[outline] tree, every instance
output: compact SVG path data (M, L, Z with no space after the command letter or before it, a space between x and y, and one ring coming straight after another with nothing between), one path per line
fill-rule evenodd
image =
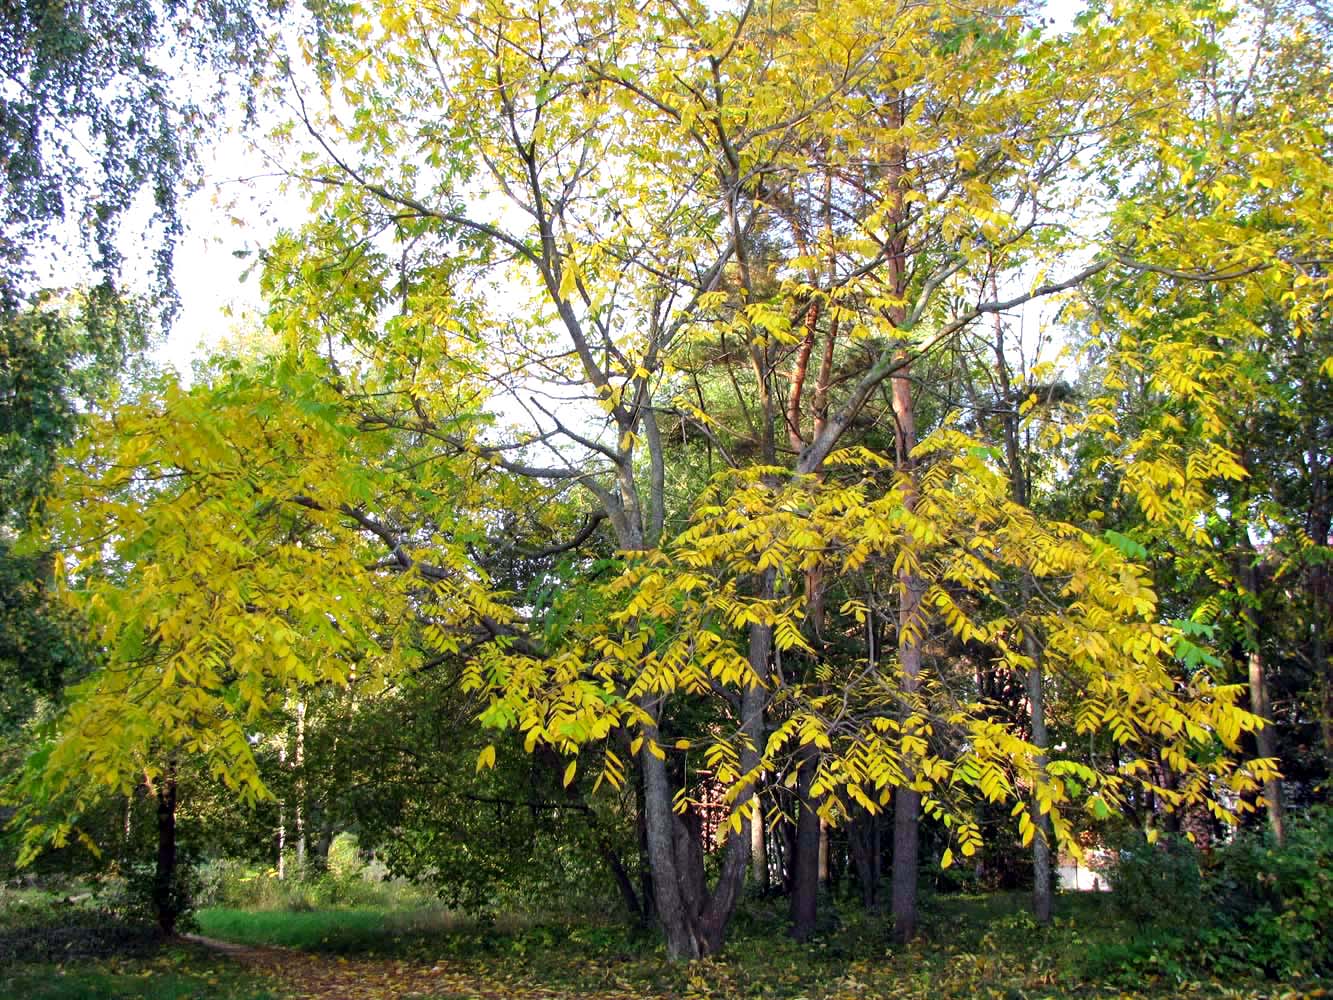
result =
M1259 756L1275 759L1277 745L1268 690L1279 615L1272 614L1273 570L1309 574L1310 607L1302 656L1320 691L1327 692L1327 626L1313 606L1322 600L1320 567L1328 536L1324 497L1329 459L1320 389L1327 378L1328 239L1322 223L1332 185L1320 107L1328 81L1329 37L1296 6L1256 2L1213 24L1218 47L1189 109L1172 132L1144 142L1143 177L1117 211L1121 245L1153 258L1091 297L1093 339L1108 346L1105 393L1094 398L1089 420L1115 432L1091 467L1118 483L1136 539L1172 554L1172 571L1190 587L1181 616L1223 627L1222 644L1238 654L1231 668L1247 682L1252 710L1269 721L1255 736ZM1282 785L1274 775L1263 795L1276 835L1282 837Z
M101 275L114 281L122 260L118 237L120 224L141 194L151 196L154 212L158 290L169 291L172 248L180 230L176 198L190 180L195 144L207 128L205 111L174 86L170 66L177 61L193 67L252 67L263 51L264 14L244 0L212 5L200 12L177 3L138 4L109 0L87 4L18 0L0 16L0 56L8 83L0 102L0 164L4 164L0 200L0 260L4 260L4 278L0 280L0 314L7 324L30 292L32 248L70 233L81 237L82 246L63 246L72 259L82 252Z
M1095 141L1114 150L1127 120L1167 121L1185 99L1169 82L1205 64L1211 42L1184 12L1132 4L1088 19L1069 40L1030 32L1017 5L976 16L930 6L707 9L700 6L628 10L612 3L558 3L521 11L450 6L426 12L361 9L332 41L324 86L351 114L325 113L302 95L299 116L316 165L302 169L321 219L271 262L284 287L384 281L383 258L400 253L403 301L413 310L436 298L474 364L500 375L531 424L511 437L453 432L424 395L396 413L377 406L372 419L476 455L515 475L587 490L624 551L653 553L693 499L668 512L663 419L679 420L760 479L815 476L881 387L892 388L897 462L907 471L917 445L911 366L979 319L1076 285L1109 266L1116 254L1001 294L1020 269L1055 268L1085 241L1051 223L1069 218L1077 192L1063 180ZM718 949L744 874L746 837L729 840L714 890L700 890L689 832L672 816L673 782L663 736L694 695L720 695L696 721L737 732L735 766L723 769L742 826L766 744L765 711L782 692L773 607L795 612L801 597L774 591L787 566L773 560L736 576L727 620L750 633L744 639L710 628L720 645L703 674L677 672L703 654L689 650L664 674L660 638L623 619L627 635L484 650L472 681L495 690L498 703L483 719L564 751L625 732L641 776L655 900L672 955L689 957ZM733 342L749 373L736 383L748 428L720 428L679 365L690 343L714 336ZM915 717L926 587L900 559L895 611L903 719ZM901 769L900 934L913 933L916 772ZM286 322L298 341L317 316L363 328L357 291L343 309L294 297ZM816 427L804 432L801 399L816 339L826 346L812 396ZM514 307L481 307L482 287L504 275ZM1145 58L1130 72L1112 53L1130 36ZM574 418L568 404L582 400L601 409L601 419ZM423 149L425 162L403 163L403 148ZM608 746L609 778L625 764ZM793 382L784 404L781 383L789 362ZM840 348L848 367L832 382Z
M49 521L63 591L90 624L101 667L69 691L64 711L40 736L27 768L7 792L24 825L27 858L46 845L63 846L82 813L107 795L125 796L146 780L159 800L159 901L167 901L174 863L175 774L183 759L194 761L251 804L267 794L248 736L267 727L289 692L315 682L376 686L413 648L403 649L403 629L415 626L405 587L359 584L385 550L379 538L369 551L360 534L372 521L352 503L367 487L348 444L373 444L338 423L344 411L324 400L282 392L274 368L253 375L239 369L187 392L167 378L90 427L58 477ZM475 588L476 582L441 571L432 583L458 597ZM438 612L437 622L461 612L448 607Z
M302 684L394 676L434 656L465 659L464 687L486 699L482 724L520 736L526 752L562 760L562 782L634 783L654 909L673 959L719 950L745 877L761 775L794 784L801 878L795 932L811 922L810 830L895 804L895 935L914 934L920 812L948 832L942 865L978 850L978 809L1007 809L1025 843L1045 834L1077 851L1076 816L1106 816L1136 791L1163 792L1157 761L1176 774L1168 803L1211 808L1273 776L1270 764L1240 761L1237 740L1260 725L1208 671L1179 672L1199 651L1185 626L1165 624L1140 544L1122 533L1045 515L1008 443L1014 423L960 425L961 390L940 384L938 359L993 317L1106 276L1157 274L1170 265L1143 259L1169 242L1089 239L1080 197L1085 169L1110 173L1126 146L1189 121L1190 82L1205 73L1217 48L1198 9L1134 2L1087 14L1069 37L1044 37L1016 3L978 13L943 4L647 5L561 0L514 11L502 5L352 8L308 57L323 93L291 83L313 220L269 250L263 282L284 351L270 378L228 378L196 395L173 391L118 420L108 473L91 470L86 513L62 530L93 557L88 585L111 659L148 668L106 671L73 705L42 781L54 788L74 767L102 781L171 746L211 756L219 774L258 796L264 784L236 735ZM731 810L713 885L706 882L698 758ZM1035 695L1050 691L1065 723L1096 751L1090 759L1046 745ZM1027 713L1000 713L970 664L1030 680ZM1080 430L1134 475L1125 491L1155 480L1117 451L1097 402ZM565 601L530 599L551 577L550 556L607 549L606 527L618 559L575 557L563 575ZM109 712L136 725L124 764L85 720ZM167 692L200 698L204 737L168 709ZM124 580L91 543L111 519ZM721 466L710 478L687 466L701 449ZM1207 451L1211 473L1232 472L1222 447Z

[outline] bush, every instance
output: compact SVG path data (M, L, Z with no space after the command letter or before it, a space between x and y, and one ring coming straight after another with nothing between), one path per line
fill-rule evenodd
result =
M1321 805L1289 825L1286 844L1280 849L1269 831L1244 833L1217 854L1206 878L1207 897L1214 919L1203 936L1211 957L1223 971L1256 969L1274 978L1333 973L1333 808Z
M114 919L122 923L152 925L158 922L156 890L156 863L136 861L121 861L117 874L105 880L99 893L101 908ZM174 916L174 928L177 933L196 929L194 914L199 894L198 869L191 857L183 852L178 859L166 901Z
M197 894L196 899L198 907L207 907L231 905L244 894L246 881L254 877L254 871L243 862L229 858L215 858L203 863L196 868Z
M1114 967L1130 978L1136 975L1183 978L1191 972L1213 975L1255 974L1284 980L1333 972L1333 809L1321 805L1290 823L1286 844L1279 848L1268 829L1243 832L1204 860L1187 841L1172 841L1150 847L1143 838L1129 840L1108 875L1116 908L1134 924L1131 938L1091 956L1085 972L1105 980Z
M1175 837L1164 837L1152 845L1141 832L1136 831L1122 839L1116 850L1117 860L1106 872L1116 909L1138 925L1154 924L1180 928L1198 927L1206 915L1202 895L1202 875L1198 851L1187 839Z

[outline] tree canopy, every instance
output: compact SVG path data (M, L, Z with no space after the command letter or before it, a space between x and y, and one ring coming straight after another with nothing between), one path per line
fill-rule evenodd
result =
M1056 33L1026 3L624 4L614 0L541 0L535 3L348 4L273 68L294 115L274 137L309 205L308 222L267 249L262 276L273 357L222 362L192 389L161 379L90 418L58 470L47 528L66 599L88 619L102 665L74 690L21 778L29 852L64 840L87 805L196 759L246 801L270 794L255 740L284 726L291 701L336 688L389 708L445 668L491 743L459 742L485 771L522 747L586 810L634 811L645 883L632 887L605 821L589 829L630 905L654 914L674 958L719 950L764 829L789 823L794 933L812 932L819 829L893 820L894 933L912 936L923 827L943 867L978 854L986 826L1035 850L1040 915L1053 849L1079 854L1088 826L1125 813L1154 828L1189 814L1230 825L1262 795L1276 818L1282 795L1267 677L1275 650L1298 645L1319 695L1328 757L1328 251L1328 31L1297 8L1124 1L1095 5ZM1313 583L1299 623L1265 609L1264 591L1302 573Z

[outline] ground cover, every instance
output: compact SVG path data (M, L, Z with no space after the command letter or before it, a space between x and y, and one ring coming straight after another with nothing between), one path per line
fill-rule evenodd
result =
M1169 952L1170 941L1153 939L1162 932L1120 920L1103 897L1065 897L1053 927L1040 928L1026 914L1021 896L945 897L930 906L924 940L905 949L890 948L883 920L851 911L808 945L785 938L781 905L750 904L744 911L724 957L688 965L668 962L654 938L634 936L617 926L586 921L466 920L439 910L407 912L361 908L290 913L209 909L198 914L204 933L246 943L257 950L237 957L296 997L344 997L355 1000L412 995L447 1000L500 997L617 1000L654 997L719 998L765 997L816 1000L862 997L927 998L1048 998L1188 996L1234 998L1322 996L1322 984L1200 977L1166 963L1159 969L1122 969L1116 964L1126 949ZM275 951L269 944L302 950Z
M854 998L1040 1000L1189 997L1290 999L1325 996L1325 984L1200 975L1176 964L1180 943L1150 924L1125 918L1100 894L1065 895L1051 928L1038 927L1027 914L1023 895L940 896L927 907L923 939L905 949L890 946L884 919L848 905L827 921L814 941L801 945L786 937L783 901L746 901L724 957L686 965L668 961L656 935L632 933L624 925L586 915L573 918L467 917L439 907L352 907L300 910L205 909L196 914L201 938L164 940L142 925L123 922L98 899L8 894L0 914L0 996L42 1000L476 1000L633 1000L773 997L777 1000L850 1000Z
M261 975L213 949L178 939L165 939L152 924L127 918L116 900L95 892L96 886L71 883L58 891L0 890L0 998L23 998L27 1000L277 1000L278 995Z

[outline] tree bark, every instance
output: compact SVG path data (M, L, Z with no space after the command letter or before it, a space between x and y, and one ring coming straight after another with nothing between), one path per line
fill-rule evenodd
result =
M1273 758L1277 756L1273 730L1273 721L1267 684L1266 667L1262 651L1262 622L1258 606L1259 596L1259 576L1255 561L1256 556L1250 543L1247 527L1243 523L1239 529L1241 533L1240 581L1245 592L1242 596L1248 602L1243 611L1247 652L1248 682L1251 711L1265 721L1255 734L1257 751L1260 757ZM1280 779L1273 778L1265 782L1262 794L1267 810L1271 829L1278 844L1285 844L1285 822Z
M1011 496L1017 504L1025 508L1030 504L1030 491L1026 465L1020 448L1018 418L1005 347L1004 326L998 313L994 321L996 370L1002 398L1006 406L1003 426ZM1032 664L1026 672L1026 691L1032 742L1038 752L1034 761L1038 783L1044 784L1047 779L1049 741L1045 716L1044 687L1041 648L1030 628L1025 626L1023 632L1024 652ZM1051 854L1053 831L1049 815L1041 810L1040 802L1034 794L1031 805L1031 816L1035 829L1032 845L1033 875L1033 914L1039 923L1049 923L1052 915L1053 876ZM1032 572L1024 570L1020 593L1025 614L1031 603L1035 587ZM997 279L991 275L992 294L998 299Z
M872 911L878 904L878 892L880 877L880 840L879 835L880 817L859 809L851 820L848 833L849 851L861 892L863 908Z
M296 834L295 859L298 880L305 876L307 844L305 821L305 786L303 773L306 704L302 699L296 704L296 735L294 765L297 772L295 809L295 830Z
M819 822L818 860L818 883L826 888L831 887L830 829L827 823L822 818Z
M1252 648L1248 654L1248 674L1251 711L1265 721L1255 734L1258 752L1261 757L1272 758L1277 756L1272 727L1273 723L1269 699L1264 658L1258 648ZM1270 827L1279 846L1285 844L1285 820L1280 780L1273 778L1264 782L1263 797L1268 812Z
M179 902L177 890L177 849L176 826L177 789L175 764L169 763L157 783L156 793L157 807L157 847L153 889L153 904L159 927L165 935L174 935L179 911Z
M917 924L919 829L921 795L909 786L916 779L911 761L904 761L905 783L895 791L894 845L892 893L893 935L895 942L904 943L915 936ZM898 574L899 607L897 637L902 692L904 696L904 717L911 714L911 707L919 687L922 664L922 640L920 614L924 588L922 581L905 564ZM899 469L911 476L911 454L916 445L915 417L909 367L905 365L892 380L892 396L896 425L896 444ZM909 485L903 504L909 511L914 508L915 490Z
M1033 822L1036 829L1032 842L1033 872L1033 914L1039 923L1048 924L1052 918L1053 888L1051 854L1052 826L1049 815L1043 812L1035 796L1032 803ZM1040 750L1035 761L1039 781L1045 781L1048 760L1046 750L1049 744L1045 720L1043 678L1038 651L1034 638L1025 635L1028 656L1033 660L1033 665L1027 672L1027 688L1033 744Z
M905 786L897 789L895 795L894 839L891 906L893 921L893 938L896 943L905 943L915 936L917 923L920 794Z
M817 917L817 895L819 882L820 842L820 821L810 794L817 766L817 755L811 747L802 751L798 771L796 789L798 803L792 887L790 902L791 936L798 941L808 940L815 932Z
M760 793L756 789L755 820L750 824L752 876L759 892L766 893L769 887L769 868L766 844L765 824Z

